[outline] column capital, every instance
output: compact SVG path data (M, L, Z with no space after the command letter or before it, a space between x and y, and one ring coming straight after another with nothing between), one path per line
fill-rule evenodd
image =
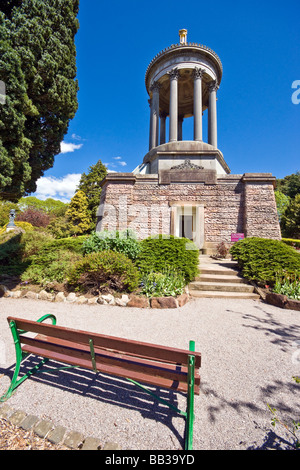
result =
M193 71L192 76L194 80L197 79L202 79L204 74L204 69L202 69L198 67L195 67Z
M217 81L213 81L209 83L208 88L209 86L209 91L211 92L215 92L219 89L219 85L218 85Z
M161 88L161 84L157 81L153 83L150 88L150 92L159 92L159 91Z
M170 80L178 80L179 78L179 71L177 67L168 72L168 74L170 78Z

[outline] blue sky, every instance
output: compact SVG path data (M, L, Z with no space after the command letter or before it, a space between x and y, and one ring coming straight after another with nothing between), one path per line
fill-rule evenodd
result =
M130 172L141 162L148 150L149 134L149 104L144 80L147 66L155 55L168 46L179 42L178 30L184 28L188 29L188 41L203 44L213 49L219 56L223 65L223 76L218 95L218 146L233 174L241 174L247 172L269 172L280 178L300 170L300 105L292 103L293 83L300 80L300 0L275 1L271 0L236 1L232 0L194 1L184 2L180 0L153 2L112 0L108 2L100 0L81 0L79 17L80 29L76 37L78 78L80 89L78 96L79 109L62 144L62 153L56 157L54 166L39 181L36 195L42 198L53 197L67 201L72 197L81 174L100 159L111 171ZM187 119L184 125L184 139L192 138L192 119Z

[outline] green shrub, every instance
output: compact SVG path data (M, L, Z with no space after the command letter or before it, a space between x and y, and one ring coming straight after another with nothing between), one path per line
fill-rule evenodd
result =
M241 268L243 276L248 279L257 281L260 284L274 285L277 273L284 274L292 274L300 270L300 254L291 247L280 241L253 237L238 241L231 247L230 252L234 259L238 261L239 267Z
M186 283L190 282L198 274L199 252L195 244L187 238L177 238L173 236L168 236L158 235L158 236L145 239L141 243L141 251L137 258L135 263L140 269L142 273L158 272L162 273L165 269L170 268L183 275Z
M182 294L184 290L185 284L185 280L182 274L170 269L165 270L161 273L156 273L152 272L148 274L144 274L142 277L141 286L141 293L149 297L159 297L174 296Z
M80 261L74 264L70 272L68 278L68 283L72 286L81 291L96 294L106 292L112 289L119 292L126 291L131 292L137 288L139 284L139 274L138 270L134 265L132 261L123 254L110 251L104 251L97 253L92 253L86 256Z
M31 223L23 221L15 221L15 226L22 229L25 232L29 232L34 230L35 229ZM7 232L6 231L8 224L7 224L0 228L0 235L1 235Z
M69 250L75 253L83 254L83 243L86 241L87 237L86 235L82 235L82 236L57 239L52 240L48 243L44 245L43 250L48 252L51 251L60 250L62 249Z
M65 276L66 268L77 259L76 255L82 254L82 243L86 237L81 237L57 240L47 233L36 231L30 231L25 233L15 234L12 232L8 232L0 236L0 274L15 275L19 275L23 273L22 277L25 281L31 279L33 282L45 284L45 279L60 280ZM61 259L61 274L58 267L56 270L55 264L59 265ZM55 275L57 271L57 279L54 279Z
M113 251L125 254L129 259L135 260L141 250L141 246L134 232L128 229L120 232L118 231L111 231L95 232L88 237L85 241L83 245L83 249L85 254L87 254L95 252L99 252L107 250Z
M42 251L40 254L34 255L28 258L29 266L24 271L21 276L22 281L26 281L43 286L47 286L48 283L52 282L63 283L66 281L67 275L74 263L82 258L82 255L77 254L70 250L64 249L52 251Z

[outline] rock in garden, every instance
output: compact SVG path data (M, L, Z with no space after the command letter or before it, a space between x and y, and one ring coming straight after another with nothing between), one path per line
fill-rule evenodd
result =
M77 303L80 304L84 304L88 302L88 300L85 296L81 295L83 296L79 296L77 299Z
M53 296L52 294L47 292L48 291L43 290L38 294L38 298L41 300L52 300Z
M89 304L96 304L98 301L98 297L91 297L93 298L89 298L87 302Z
M177 300L173 297L154 297L150 299L150 304L152 308L158 308L162 309L167 308L177 308L178 306Z
M270 304L281 308L285 308L285 305L287 301L287 297L284 295L270 292L266 294L266 302Z
M285 309L288 309L300 311L300 302L299 300L287 299L285 306Z
M140 297L135 295L131 295L130 298L129 302L127 303L127 307L146 308L150 307L149 306L149 300L145 297Z
M17 291L12 291L12 297L15 298L20 298L22 293L22 291L20 290L15 290Z
M59 292L59 294L58 292L55 298L55 302L65 302L66 298L63 292Z
M4 295L8 290L8 288L6 286L2 285L0 285L0 297L3 297Z
M189 296L185 293L183 294L182 294L176 298L177 302L178 302L178 306L181 307L185 305L188 301L189 300Z
M111 294L106 294L108 295L103 295L101 296L107 303L111 305L115 305L115 300L113 295Z
M28 291L24 296L24 298L31 299L35 300L38 299L38 294L36 292Z
M66 301L71 302L75 302L77 298L75 293L71 292L72 293L69 293L66 299Z

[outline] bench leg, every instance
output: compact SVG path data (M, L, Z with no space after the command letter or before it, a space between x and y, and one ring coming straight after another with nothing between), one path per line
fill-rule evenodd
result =
M195 382L194 378L195 374L195 357L192 355L189 356L188 375L188 387L187 406L186 429L186 435L185 450L192 450L193 444L193 436L194 414L194 388ZM189 347L190 351L195 351L195 344L192 340Z
M48 359L44 359L36 366L29 371L22 377L18 379L20 371L22 361L27 357L27 354L24 354L21 348L18 331L15 322L11 321L10 326L15 346L16 360L15 370L11 382L10 386L5 394L0 398L0 402L4 402L9 399L16 388L25 380L29 377L37 372L40 368L42 366L48 361Z

